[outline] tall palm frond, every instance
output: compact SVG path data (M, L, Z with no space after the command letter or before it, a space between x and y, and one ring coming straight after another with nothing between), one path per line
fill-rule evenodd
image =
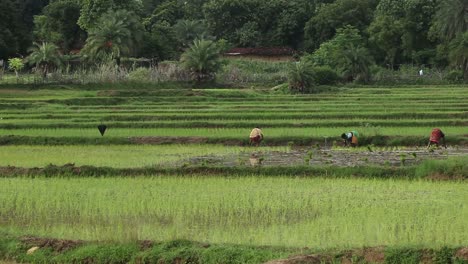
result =
M220 66L219 53L219 49L216 44L212 41L208 40L195 40L188 50L181 55L181 61L185 68L191 72L194 78L198 82L200 82L213 79L216 72Z
M303 93L308 89L314 86L314 78L315 76L312 63L308 61L301 61L295 63L290 69L288 73L289 86L291 90L296 91Z
M90 60L99 61L110 59L119 62L121 57L131 55L140 41L142 36L142 25L135 17L133 13L123 10L119 10L119 11L107 13L101 17L97 26L90 30L89 36L83 49L82 53L87 56Z
M440 5L435 17L434 26L438 34L441 38L446 40L450 40L454 38L459 34L468 31L468 0L444 0L440 1Z
M452 65L462 70L464 74L464 79L468 81L468 32L463 33L465 34L461 34L450 43L449 48L449 59Z
M367 49L363 47L357 46L350 44L343 52L343 62L341 66L343 74L349 79L358 80L366 82L370 80L370 71L369 66L372 65L372 60L370 55Z
M41 68L42 70L43 77L46 77L47 73L51 66L60 66L62 63L62 59L57 46L50 43L44 42L40 44L36 43L28 50L32 53L28 56L27 61L31 64L36 65L37 68Z

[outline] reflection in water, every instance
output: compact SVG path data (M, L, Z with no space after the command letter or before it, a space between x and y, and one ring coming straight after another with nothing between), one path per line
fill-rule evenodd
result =
M251 166L256 167L254 166L259 166L261 165L263 160L264 160L263 156L261 154L257 153L255 153L255 152L251 154L249 159L250 163Z

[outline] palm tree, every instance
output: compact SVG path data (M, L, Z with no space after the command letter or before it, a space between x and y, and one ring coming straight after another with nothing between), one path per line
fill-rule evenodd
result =
M119 64L121 57L130 55L141 39L142 33L142 26L133 13L125 10L120 10L115 12L112 11L107 13L100 18L97 26L91 29L85 46L81 52L91 60L96 60L100 61L109 59L114 60Z
M212 41L208 40L195 40L191 46L183 53L181 57L181 61L185 68L190 71L194 79L198 84L204 81L213 80L216 72L217 72L220 66L219 49L216 44Z
M198 20L179 20L173 27L174 32L177 39L180 43L183 48L187 47L196 39L201 39L206 37L206 27L203 22L204 21Z
M465 80L468 80L468 32L463 33L465 34L461 34L450 43L449 48L449 58L450 62L456 67L459 68L463 71Z
M60 66L62 62L61 55L59 51L57 46L51 43L43 42L42 44L34 43L34 46L30 50L31 53L27 59L30 64L35 64L38 69L42 69L42 74L43 78L46 78L48 72L52 65L57 67Z
M363 47L350 44L343 52L342 62L340 66L341 69L347 79L358 80L366 82L370 80L370 71L369 66L372 65L372 59L367 49Z
M441 38L449 41L455 38L459 34L468 31L468 0L444 0L440 1L440 5L435 17L433 30L435 30L437 35Z
M315 76L312 63L305 61L301 61L295 63L290 69L288 75L289 86L292 91L297 91L303 93L308 89L314 86L314 78Z

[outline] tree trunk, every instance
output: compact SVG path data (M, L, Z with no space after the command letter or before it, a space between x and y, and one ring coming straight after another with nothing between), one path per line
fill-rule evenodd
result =
M43 79L46 79L48 70L48 66L46 63L43 68Z
M468 81L468 59L465 59L463 65L462 69L463 69L464 76L464 80L467 81Z

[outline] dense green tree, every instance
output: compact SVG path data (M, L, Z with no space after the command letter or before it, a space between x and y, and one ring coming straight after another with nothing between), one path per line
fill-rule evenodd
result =
M337 34L334 38L324 43L311 55L306 57L305 60L309 61L316 66L328 66L339 71L344 78L350 80L368 81L370 77L369 67L373 62L372 57L366 47L364 39L356 28L349 26L337 30Z
M51 67L55 66L58 67L60 66L62 62L61 55L57 46L51 43L42 42L42 44L34 43L34 46L29 50L31 53L27 59L29 64L36 66L36 69L41 71L43 78L46 78L47 74Z
M361 31L365 30L371 22L373 18L373 14L377 4L378 0L337 0L335 2L323 5L319 8L316 14L306 23L304 35L305 47L309 52L319 48L320 44L332 38L335 34L337 29L349 25L353 26Z
M36 39L43 42L50 42L54 43L60 47L60 49L66 52L73 48L79 48L84 42L86 34L77 24L80 14L80 4L75 0L59 0L52 2L44 8L42 15L35 16L35 29L34 31Z
M297 47L301 46L304 26L306 22L313 13L315 6L315 1L302 0L292 1L288 1L274 0L270 1L252 0L210 0L205 4L203 9L209 28L216 37L225 39L237 46L244 46L248 47L257 46L288 46Z
M220 69L219 49L216 44L216 43L210 40L195 40L192 46L183 53L181 57L181 61L185 68L190 71L192 75L194 80L198 83L206 81L213 80L215 76L215 73Z
M179 47L177 44L179 41L176 36L176 33L174 28L178 21L184 18L182 2L177 0L168 0L170 1L165 1L157 5L151 13L152 14L143 20L143 24L146 29L145 38L141 55L147 57L156 58L157 60L174 59L178 59Z
M122 10L106 12L99 20L97 26L91 29L85 46L82 51L87 59L96 60L105 60L107 59L116 60L118 65L122 56L130 56L136 53L136 49L142 38L143 31L143 27L138 18L133 12Z
M257 16L260 10L259 5L259 1L255 0L211 0L205 4L203 10L208 26L214 35L220 38L224 38L230 42L235 44L239 43L239 37L243 36L242 30L245 24L251 23L246 30L250 30L252 28L252 24L256 22L255 16ZM250 32L245 34L246 35L251 36Z
M468 81L468 30L466 33L460 34L453 40L451 42L449 46L449 60L454 67L461 70L464 74L464 79Z
M376 48L374 52L377 58L383 57L383 63L393 67L394 64L413 62L424 64L429 63L431 58L435 52L436 46L434 42L429 39L429 32L433 18L435 14L438 0L381 0L376 10L374 19L368 30L370 41L374 44ZM383 53L385 56L378 56Z
M455 38L460 34L466 32L468 29L468 0L444 0L440 2L433 24L432 33L438 37L443 40L449 41Z
M31 46L32 42L33 17L41 12L42 8L48 4L49 0L0 0L0 58L6 58L12 56L18 56L26 53L28 48Z
M203 20L179 20L173 27L174 32L175 36L179 43L181 47L185 48L189 46L195 39L199 39L208 37L207 30Z
M80 13L80 17L78 23L83 30L90 31L94 27L98 25L99 18L104 14L111 10L118 10L122 9L133 12L138 13L142 11L141 1L137 0L80 0L82 3L82 7Z
M344 58L340 62L339 68L343 73L345 79L350 80L355 80L361 82L368 82L370 79L370 67L373 63L372 59L367 49L361 46L356 46L352 44L348 44L342 53Z
M312 62L316 66L329 66L332 68L337 69L339 66L343 57L343 53L346 48L350 45L356 46L360 46L364 45L364 40L359 31L355 28L350 26L346 26L346 27L338 29L336 34L334 38L328 41L321 44L320 48L310 55L305 58Z
M183 10L181 2L176 0L172 0L163 3L157 6L150 16L144 19L143 24L147 29L151 29L155 24L172 26L176 24L180 20L184 18Z
M0 59L5 59L19 52L19 37L17 34L21 26L16 16L18 13L18 8L13 1L0 1Z
M23 59L19 58L12 58L8 60L8 65L9 69L14 71L17 79L19 78L19 72L23 69L25 65L24 64Z

